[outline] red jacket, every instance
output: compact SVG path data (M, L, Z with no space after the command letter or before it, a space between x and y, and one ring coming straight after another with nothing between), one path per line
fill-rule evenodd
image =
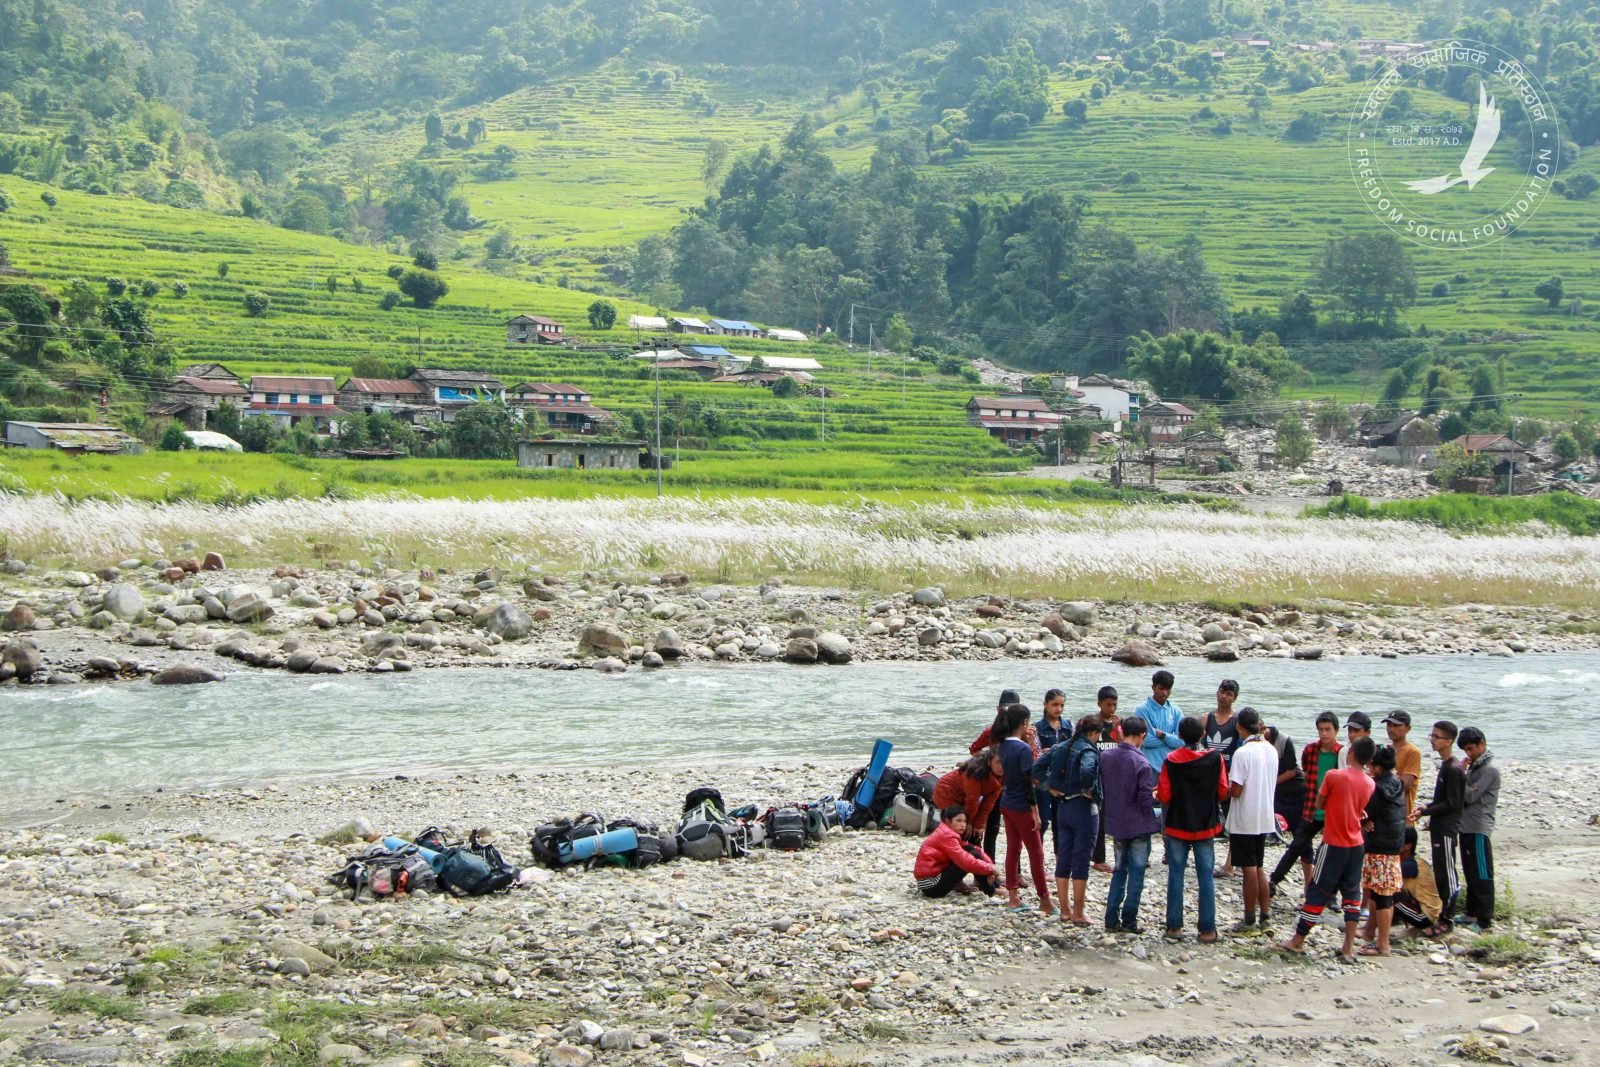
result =
M957 805L963 806L970 826L981 831L998 801L1004 784L999 777L991 774L982 779L975 778L965 774L959 767L942 776L938 781L933 796L934 807L940 810Z
M979 848L977 857L969 853L959 835L946 824L941 823L921 844L915 863L914 878L920 880L936 878L951 862L973 875L988 876L996 874L994 863Z

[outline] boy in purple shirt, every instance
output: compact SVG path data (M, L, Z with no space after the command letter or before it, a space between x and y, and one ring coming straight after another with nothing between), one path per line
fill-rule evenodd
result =
M1121 720L1122 741L1101 755L1101 776L1105 833L1113 840L1115 863L1110 881L1104 927L1111 933L1142 934L1137 919L1151 847L1151 838L1160 828L1154 812L1155 772L1142 750L1148 727L1143 717L1131 716Z

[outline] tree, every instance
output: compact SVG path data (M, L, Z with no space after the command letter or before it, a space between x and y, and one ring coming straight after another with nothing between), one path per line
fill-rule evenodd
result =
M1567 190L1565 195L1568 199L1579 200L1586 199L1600 188L1600 180L1588 173L1580 173L1567 180Z
M327 292L331 295L336 295L340 286L340 281L338 277L334 275L330 275L325 279L324 286Z
M1313 420L1316 431L1322 438L1331 440L1344 436L1354 425L1347 407L1335 398L1328 397L1318 403L1313 410Z
M795 379L786 376L775 382L772 387L771 395L777 398L786 398L793 397L800 389Z
M236 437L242 448L247 452L266 453L274 451L284 436L272 416L262 415L254 415L244 419L240 425Z
M1284 414L1277 425L1276 432L1277 439L1276 450L1278 461L1290 467L1299 467L1310 459L1313 451L1313 441L1298 413L1291 410Z
M447 431L452 451L457 457L471 459L514 459L518 429L516 417L502 400L489 400L473 404L457 412Z
M159 449L163 451L181 451L188 447L190 443L182 424L175 421L169 423L163 432L158 445Z
M902 313L896 312L891 318L883 334L884 342L889 351L905 353L910 350L912 343L912 332Z
M389 362L375 355L369 354L363 354L351 362L350 373L351 377L385 379L394 377L394 368Z
M1563 466L1572 464L1578 460L1581 454L1580 446L1575 436L1569 431L1564 430L1555 437L1553 444L1553 448L1556 458L1561 462Z
M9 195L5 192L3 188L0 188L0 214L3 214L9 210L12 205L12 201Z
M119 297L125 294L128 284L125 279L118 277L110 277L105 280L105 285L108 293L113 297Z
M189 293L191 288L189 284L185 282L180 281L173 284L172 289L174 297L181 298L186 297Z
M429 248L419 247L413 249L413 265L418 268L437 272L439 265L437 254Z
M241 418L239 409L230 401L224 400L211 410L207 418L207 428L237 440L241 431Z
M248 291L243 298L243 305L248 316L253 317L264 317L268 312L271 305L270 297L266 294L258 291Z
M711 139L706 144L702 159L700 175L703 183L709 187L714 186L729 156L730 148L726 142L718 139Z
M426 116L424 125L426 144L431 145L444 139L444 128L442 118L435 110Z
M1562 277L1558 275L1553 275L1537 285L1534 290L1535 295L1545 300L1551 309L1555 309L1559 307L1564 296L1564 283Z
M1065 117L1071 121L1079 124L1086 122L1088 107L1087 100L1082 96L1063 102L1062 110Z
M419 268L404 270L397 282L399 290L412 299L414 306L421 308L431 308L449 291L447 283L435 271Z
M1467 403L1466 412L1470 417L1476 415L1480 412L1500 412L1504 406L1504 401L1499 395L1493 372L1487 365L1481 364L1473 369L1470 380L1471 396Z
M1301 111L1299 115L1288 124L1283 135L1290 140L1309 142L1317 140L1325 128L1326 120L1319 112Z
M609 301L603 300L595 300L587 307L587 314L591 327L598 330L609 330L614 326L617 316L617 310L615 305Z
M1329 240L1325 247L1318 275L1318 283L1333 299L1336 306L1358 320L1380 321L1390 326L1397 320L1399 309L1415 302L1417 287L1411 256L1398 236L1387 232L1369 232Z
M216 272L219 279L226 279L229 273L230 265L227 261L220 261L216 267Z
M50 209L54 209L59 202L57 197L52 192L46 191L40 194L41 201Z
M160 284L154 280L146 279L140 283L140 294L147 299L153 298L159 294L160 290Z
M1215 400L1223 399L1229 371L1233 362L1232 345L1216 334L1186 330L1156 338L1146 331L1134 340L1127 359L1128 374L1148 381L1156 393L1168 397L1191 397Z

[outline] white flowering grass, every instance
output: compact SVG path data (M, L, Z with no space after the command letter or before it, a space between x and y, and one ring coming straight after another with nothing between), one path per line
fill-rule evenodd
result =
M698 499L475 502L408 498L266 502L239 508L131 502L70 502L47 496L0 495L0 538L12 557L93 567L128 557L173 557L184 540L225 552L233 566L347 560L407 567L499 565L506 568L607 570L624 574L681 570L703 579L748 580L772 576L870 591L941 582L954 592L1161 601L1208 599L1279 601L1323 597L1366 602L1480 602L1592 606L1600 604L1600 541L1536 529L1514 534L1458 535L1409 522L1268 517L1171 506L1091 507L1077 511L970 506L842 507L759 499Z

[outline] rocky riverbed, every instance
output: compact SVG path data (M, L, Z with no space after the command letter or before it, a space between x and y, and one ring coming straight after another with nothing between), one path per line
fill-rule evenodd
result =
M548 873L510 895L460 900L442 896L350 902L324 880L357 848L352 830L413 833L432 823L491 830L510 857L524 857L527 831L546 817L581 809L670 821L688 788L714 782L732 804L815 798L839 790L848 766L808 764L542 772L532 763L518 774L300 784L58 802L55 820L0 830L0 1058L28 1062L226 1064L810 1064L1290 1064L1329 1064L1594 1063L1600 1055L1594 1012L1600 997L1600 924L1594 913L1599 838L1588 769L1575 764L1507 763L1495 844L1507 914L1493 940L1401 941L1393 958L1345 968L1325 957L1337 930L1318 931L1308 960L1277 959L1260 937L1166 944L1158 936L1164 891L1158 862L1144 898L1149 936L1113 939L971 897L928 902L908 879L918 839L892 831L847 832L801 853L758 853L741 860ZM1219 880L1219 917L1226 926L1240 910L1236 881ZM1098 914L1106 878L1090 879L1091 914Z
M230 569L220 553L198 553L179 559L125 560L94 572L46 569L7 559L0 574L0 683L152 678L161 683L204 682L241 669L280 669L297 673L392 672L439 665L509 665L620 671L702 661L846 664L854 660L936 661L1109 657L1138 665L1155 664L1164 656L1199 655L1224 663L1251 656L1309 659L1338 654L1483 653L1497 655L1594 648L1600 627L1593 613L1474 604L1443 608L1375 607L1328 601L1258 606L1033 600L999 596L952 598L936 586L877 596L768 581L758 587L692 583L684 574L513 574L491 567L476 571L377 570L353 563L316 568Z

